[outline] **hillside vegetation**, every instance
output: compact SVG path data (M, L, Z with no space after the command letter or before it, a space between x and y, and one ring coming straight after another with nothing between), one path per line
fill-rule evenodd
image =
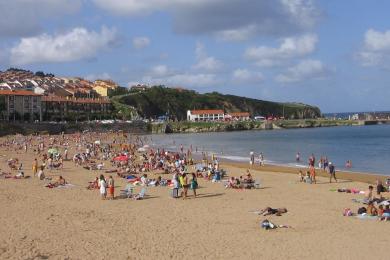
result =
M139 115L145 118L155 118L162 115L169 115L171 119L180 120L185 120L186 116L187 110L200 109L223 109L225 113L234 112L250 112L251 116L257 116L255 115L282 117L284 115L285 118L294 119L313 118L320 117L321 113L319 108L313 106L297 103L282 103L266 101L232 95L225 95L216 92L201 94L191 90L168 88L160 86L156 86L144 91L135 92L115 98L117 102L127 106L133 107Z

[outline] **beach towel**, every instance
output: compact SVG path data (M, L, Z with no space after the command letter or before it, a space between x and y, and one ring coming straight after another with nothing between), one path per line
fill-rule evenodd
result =
M68 183L67 184L58 186L57 188L70 188L75 187L75 185Z
M386 201L383 201L379 203L378 204L378 205L382 205L385 206L390 205L390 201L388 200L384 200Z
M358 203L368 204L368 201L365 199L352 199L353 202Z
M366 220L378 220L378 216L373 216L363 213L364 214L360 214L356 216L356 218Z

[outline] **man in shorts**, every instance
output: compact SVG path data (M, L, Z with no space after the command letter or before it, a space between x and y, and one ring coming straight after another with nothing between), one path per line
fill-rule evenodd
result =
M330 176L330 184L332 181L332 176L337 183L337 180L335 174L335 166L331 163L333 162L329 162L328 169Z

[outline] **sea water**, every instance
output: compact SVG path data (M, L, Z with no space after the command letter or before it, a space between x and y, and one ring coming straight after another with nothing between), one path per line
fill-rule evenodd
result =
M264 155L265 163L298 167L303 167L307 165L308 157L313 153L316 158L316 165L321 156L325 156L340 170L375 173L390 175L389 165L390 161L390 125L375 125L369 126L329 127L280 130L261 130L230 132L208 133L184 134L155 135L151 136L153 144L177 152L182 144L185 150L192 146L194 153L197 147L198 153L204 152L216 154L220 158L249 163L250 152L253 151L257 156L261 151ZM352 168L345 169L346 160L352 161ZM295 157L298 151L302 161L296 162Z

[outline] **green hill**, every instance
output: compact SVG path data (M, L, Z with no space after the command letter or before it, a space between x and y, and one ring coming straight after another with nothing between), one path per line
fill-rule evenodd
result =
M246 111L250 113L252 117L257 115L283 117L291 119L313 118L320 117L321 113L319 108L313 106L297 103L282 103L266 101L232 95L226 95L215 92L203 94L200 94L192 90L169 88L161 86L157 86L141 91L136 91L126 95L117 96L112 99L119 104L129 107L133 107L139 115L145 118L155 118L159 116L168 114L173 119L182 120L186 119L187 110L200 109L223 109L225 113Z

